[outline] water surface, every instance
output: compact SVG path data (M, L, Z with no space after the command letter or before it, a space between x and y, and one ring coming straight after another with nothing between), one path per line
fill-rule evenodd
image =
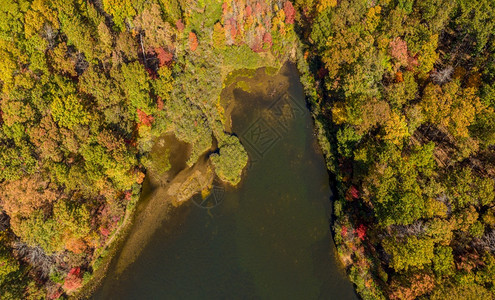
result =
M253 78L240 78L244 83L225 90L224 99L236 100L228 114L232 120L231 129L240 139L250 155L250 164L240 185L235 189L216 183L209 201L201 205L201 199L196 197L188 204L177 209L169 220L163 223L140 253L136 260L120 275L110 269L108 276L94 297L102 299L356 299L352 286L345 278L337 263L329 226L331 191L323 157L319 151L313 133L312 122L304 103L303 91L294 67L288 66L277 76L268 76L260 69Z

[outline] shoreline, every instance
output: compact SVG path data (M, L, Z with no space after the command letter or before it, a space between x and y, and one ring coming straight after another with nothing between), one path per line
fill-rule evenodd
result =
M214 179L214 175L211 164L208 159L208 155L213 149L208 149L193 166L184 168L175 174L157 175L153 170L147 169L147 173L139 195L139 199L128 205L132 208L127 210L123 222L117 230L117 233L110 238L110 242L107 247L99 251L105 255L100 255L101 259L99 266L90 279L75 295L70 295L69 299L89 299L101 287L112 268L116 268L116 275L123 273L128 265L132 263L159 227L161 223L173 217L175 211L183 207L187 209L194 194L208 189ZM251 73L261 71L273 76L280 73L288 63L296 64L296 60L294 55L276 66L270 65L261 66L255 69L234 70L226 75L222 83L231 82L224 86L219 96L222 102L223 91L232 90L232 84L242 79L250 79ZM188 189L187 195L183 195L179 201L173 199L174 194L180 193L180 189L187 190L187 182L195 171L206 174L210 174L206 184L200 189ZM157 194L163 194L165 201L159 201ZM159 139L172 133L166 132ZM231 120L224 120L230 125ZM149 223L153 226L144 226ZM173 159L174 155L169 155Z
M89 299L103 283L110 269L116 266L121 260L122 255L129 257L129 253L135 253L136 257L158 228L161 223L173 215L173 211L186 204L191 197L200 190L193 189L183 192L189 187L187 183L191 176L209 176L206 180L202 180L205 186L201 186L201 190L213 181L213 173L205 154L193 166L178 170L172 166L171 170L161 175L149 170L141 188L139 199L134 203L129 203L130 207L116 233L110 238L111 242L105 248L101 248L99 258L95 258L94 262L100 259L99 265L87 283L74 295L69 295L70 299ZM170 188L177 188L177 184L183 197L178 197L169 193ZM120 264L120 272L124 271L128 264L132 263L133 258L124 265ZM166 133L159 138L159 140L170 134ZM135 244L138 248L130 244Z

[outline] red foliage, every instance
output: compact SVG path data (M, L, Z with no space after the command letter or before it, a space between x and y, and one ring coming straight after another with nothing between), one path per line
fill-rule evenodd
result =
M345 197L345 198L347 201L351 201L359 198L359 192L357 188L353 185L347 190Z
M137 113L139 121L139 125L150 126L151 126L152 123L154 119L153 116L149 115L146 114L146 113L139 109L137 109Z
M246 17L248 17L252 15L252 9L250 5L247 5L245 11Z
M185 26L179 18L176 22L176 26L180 33L181 32L184 30Z
M401 64L406 65L408 61L408 52L407 43L399 37L396 38L390 42L390 52L391 56L398 60Z
M359 239L362 241L365 239L366 235L366 226L363 224L361 224L358 228L354 230L354 233L358 235Z
M157 108L159 111L163 110L164 106L164 103L161 97L159 95L157 98Z
M198 46L198 42L196 34L194 32L190 32L189 35L189 46L191 51L195 51L196 50Z
M290 24L294 24L295 12L295 10L291 2L290 1L286 1L284 4L284 11L286 19L285 18L286 23Z
M78 289L82 286L82 275L79 267L75 268L72 268L65 279L64 285L63 286L66 291L74 291Z
M358 199L359 197L359 192L357 188L353 185L352 185L349 190L349 192L352 198L354 199Z
M155 48L154 51L159 61L159 66L161 67L165 65L170 65L173 59L173 54L167 51L161 47L157 48Z
M260 15L262 11L261 3L259 2L257 2L255 6L255 13L256 15Z
M348 230L346 226L342 226L341 231L341 236L345 238L347 236Z
M125 190L124 197L124 198L126 201L130 201L132 197L132 192L131 190L127 190L126 192Z
M264 45L268 47L269 49L272 45L272 37L270 33L266 32L263 37L263 41Z
M226 15L228 11L228 3L225 1L222 5L223 15Z
M261 52L263 51L261 38L260 36L256 36L254 41L251 47L251 49L255 52Z
M237 29L237 23L232 17L230 20L229 18L230 32L232 40L235 40L237 35L238 30Z
M108 228L104 227L100 227L100 232L102 236L107 237L109 236L110 232L110 230Z
M408 70L412 70L419 65L419 62L417 56L413 57L409 57L408 60Z

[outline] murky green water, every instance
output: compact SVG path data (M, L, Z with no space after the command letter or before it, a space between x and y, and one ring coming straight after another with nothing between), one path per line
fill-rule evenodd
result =
M246 147L250 156L251 163L240 186L236 189L228 188L218 183L209 199L218 206L207 209L194 202L177 210L176 215L156 232L135 261L120 275L113 274L111 269L103 285L95 295L95 299L356 299L353 289L337 265L329 227L331 193L324 162L313 135L311 119L304 105L303 93L294 67L287 67L277 77L269 77L260 72L252 79L245 80L251 88L251 94L236 88L234 92L236 103L232 116L232 128Z

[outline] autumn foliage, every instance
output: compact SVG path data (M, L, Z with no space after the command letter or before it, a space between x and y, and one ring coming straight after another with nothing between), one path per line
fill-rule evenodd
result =
M290 1L286 1L283 8L285 13L285 21L289 24L293 24L294 22L295 14L295 10L291 2Z
M155 48L154 51L159 61L159 67L162 67L170 64L173 60L173 54L167 51L161 47L157 48Z
M81 271L79 267L70 270L65 279L63 287L68 293L72 292L78 289L82 286L82 275Z
M147 126L151 126L152 123L154 119L152 115L147 115L146 113L139 109L137 109L138 120L138 124L141 125Z
M189 47L191 51L196 51L197 47L198 47L198 40L196 34L194 32L190 32L189 35Z
M330 171L336 178L338 194L334 203L336 242L341 260L345 263L350 278L363 299L489 299L494 297L494 289L495 209L495 147L495 64L491 58L495 55L493 30L495 26L495 4L485 0L462 1L382 1L324 0L308 5L308 1L293 1L307 52L298 53L298 59L304 60L303 82L314 107L315 120L320 129L319 138ZM284 10L287 23L290 19L286 5Z

